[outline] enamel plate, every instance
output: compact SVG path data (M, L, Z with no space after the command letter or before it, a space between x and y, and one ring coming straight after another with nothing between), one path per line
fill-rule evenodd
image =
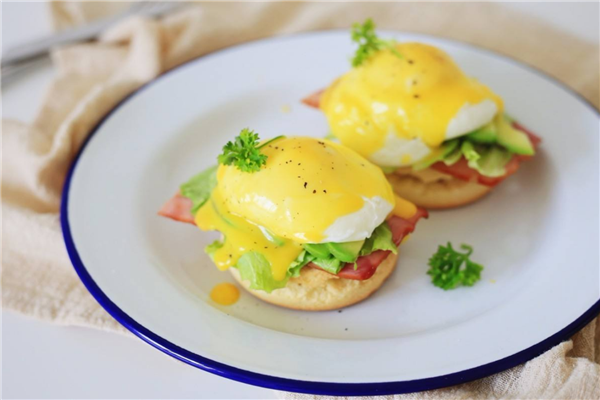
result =
M571 336L599 313L599 115L591 106L564 87L536 70L494 53L459 43L425 36L385 32L384 36L427 42L445 49L469 75L479 78L503 97L509 113L544 139L540 151L515 174L477 204L449 211L432 213L401 248L398 268L386 284L369 300L345 310L315 313L292 311L267 304L244 292L237 304L225 308L210 302L209 292L218 282L233 281L228 272L219 272L202 250L218 235L156 216L158 208L192 175L214 164L223 144L248 126L267 138L282 134L324 137L328 131L324 115L299 103L301 98L328 84L348 69L353 48L347 30L273 38L241 45L194 60L164 75L124 100L97 126L74 163L64 189L62 221L67 248L78 275L95 298L115 318L143 340L170 355L199 368L235 380L281 390L325 394L389 394L432 389L480 378L525 362ZM430 284L427 261L439 244L468 243L476 249L472 258L485 266L481 281L473 287L444 291Z

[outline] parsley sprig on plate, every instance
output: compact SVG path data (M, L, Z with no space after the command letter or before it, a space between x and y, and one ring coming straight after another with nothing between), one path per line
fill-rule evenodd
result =
M464 244L460 245L461 249L467 252L461 253L453 248L450 242L445 246L439 246L437 252L430 257L429 262L430 269L426 273L432 277L432 284L445 290L453 289L461 285L468 286L472 286L480 279L483 266L472 261L469 258L473 251L471 246Z
M244 128L237 137L233 141L229 141L223 148L223 152L218 157L218 163L225 165L232 165L244 172L255 172L260 170L262 166L266 164L267 156L259 151L260 149L283 136L278 136L258 146L259 138L258 134L248 128Z
M374 22L369 17L363 24L357 23L353 24L351 32L352 41L358 44L359 46L352 60L352 66L356 67L362 64L375 53L383 49L389 49L392 53L401 58L403 57L396 49L396 40L385 40L381 39L376 35Z

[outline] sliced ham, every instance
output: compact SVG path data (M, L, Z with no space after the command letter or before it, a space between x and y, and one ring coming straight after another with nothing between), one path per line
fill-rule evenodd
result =
M178 221L193 224L195 224L194 217L191 211L193 204L191 200L183 196L179 193L176 193L170 200L165 203L158 213L159 215Z
M301 100L303 101L301 102L308 106L319 109L320 105L320 100L324 90L320 90L316 92Z
M391 252L379 250L368 255L359 257L356 262L357 268L355 269L354 263L347 263L340 271L337 276L344 279L361 280L365 280L371 278L376 271L377 267L388 257ZM393 241L398 246L406 236L414 231L416 224L420 218L427 218L428 214L426 209L418 208L416 213L410 219L405 219L397 216L393 216L387 220L389 226L392 233ZM321 268L312 263L308 266L315 268Z

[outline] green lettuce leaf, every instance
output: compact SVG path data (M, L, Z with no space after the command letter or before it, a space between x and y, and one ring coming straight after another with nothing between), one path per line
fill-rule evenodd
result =
M506 172L505 168L506 164L510 161L513 155L512 153L499 146L495 145L491 146L475 145L469 141L464 141L461 146L462 153L468 162L469 167L474 169L484 176L493 177L503 176Z
M314 260L314 256L306 251L302 251L299 255L295 261L293 261L288 270L288 276L292 277L296 277L300 275L301 269L309 263Z
M214 254L218 249L222 248L224 244L223 242L219 240L215 240L214 242L206 246L204 250L206 254L208 254L210 258L214 261Z
M345 263L334 257L331 257L326 259L320 258L315 258L312 262L320 267L324 270L333 274L337 274L341 270Z
M459 161L462 157L462 152L460 146L458 146L451 152L440 161L444 162L447 165L449 166L454 164Z
M255 251L251 251L244 254L239 258L236 267L240 273L242 280L246 280L250 282L250 289L257 290L262 290L268 293L272 292L273 290L285 287L290 276L286 276L283 280L275 280L272 274L271 265L263 255Z
M191 212L195 214L198 209L209 199L211 194L217 183L216 173L218 166L213 166L193 177L185 183L180 186L181 195L191 200L193 204Z
M392 233L387 222L385 222L378 226L370 237L366 239L364 244L359 254L361 256L370 254L375 251L380 250L389 250L396 254L398 250L392 239Z
M461 150L464 156L468 161L477 162L481 156L480 156L479 152L475 149L475 145L472 142L468 141L463 141L462 145L461 146Z

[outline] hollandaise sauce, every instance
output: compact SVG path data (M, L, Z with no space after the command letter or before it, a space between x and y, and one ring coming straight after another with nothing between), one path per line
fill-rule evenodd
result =
M392 214L405 219L411 218L417 212L417 208L415 204L398 196L395 196L396 201Z
M404 139L420 138L428 147L437 147L444 141L448 125L452 119L465 104L475 105L485 100L495 101L498 110L502 110L502 100L487 87L476 80L466 76L446 52L432 46L418 43L406 43L396 45L401 58L388 50L377 52L361 66L354 68L329 87L323 95L320 107L325 113L333 133L343 143L367 157L383 147L390 132Z
M210 293L210 297L216 304L227 306L235 304L238 300L240 295L239 289L233 284L229 283L219 283L213 288Z
M213 260L219 269L223 270L236 265L240 257L247 252L255 251L261 254L270 262L274 280L283 280L290 265L302 251L301 245L289 239L277 238L267 232L265 228L260 227L239 216L232 214L227 207L227 202L222 196L218 187L214 191L209 201L199 209L195 217L195 221L198 227L204 230L215 230L221 232L223 236L223 246L215 251L213 255Z

